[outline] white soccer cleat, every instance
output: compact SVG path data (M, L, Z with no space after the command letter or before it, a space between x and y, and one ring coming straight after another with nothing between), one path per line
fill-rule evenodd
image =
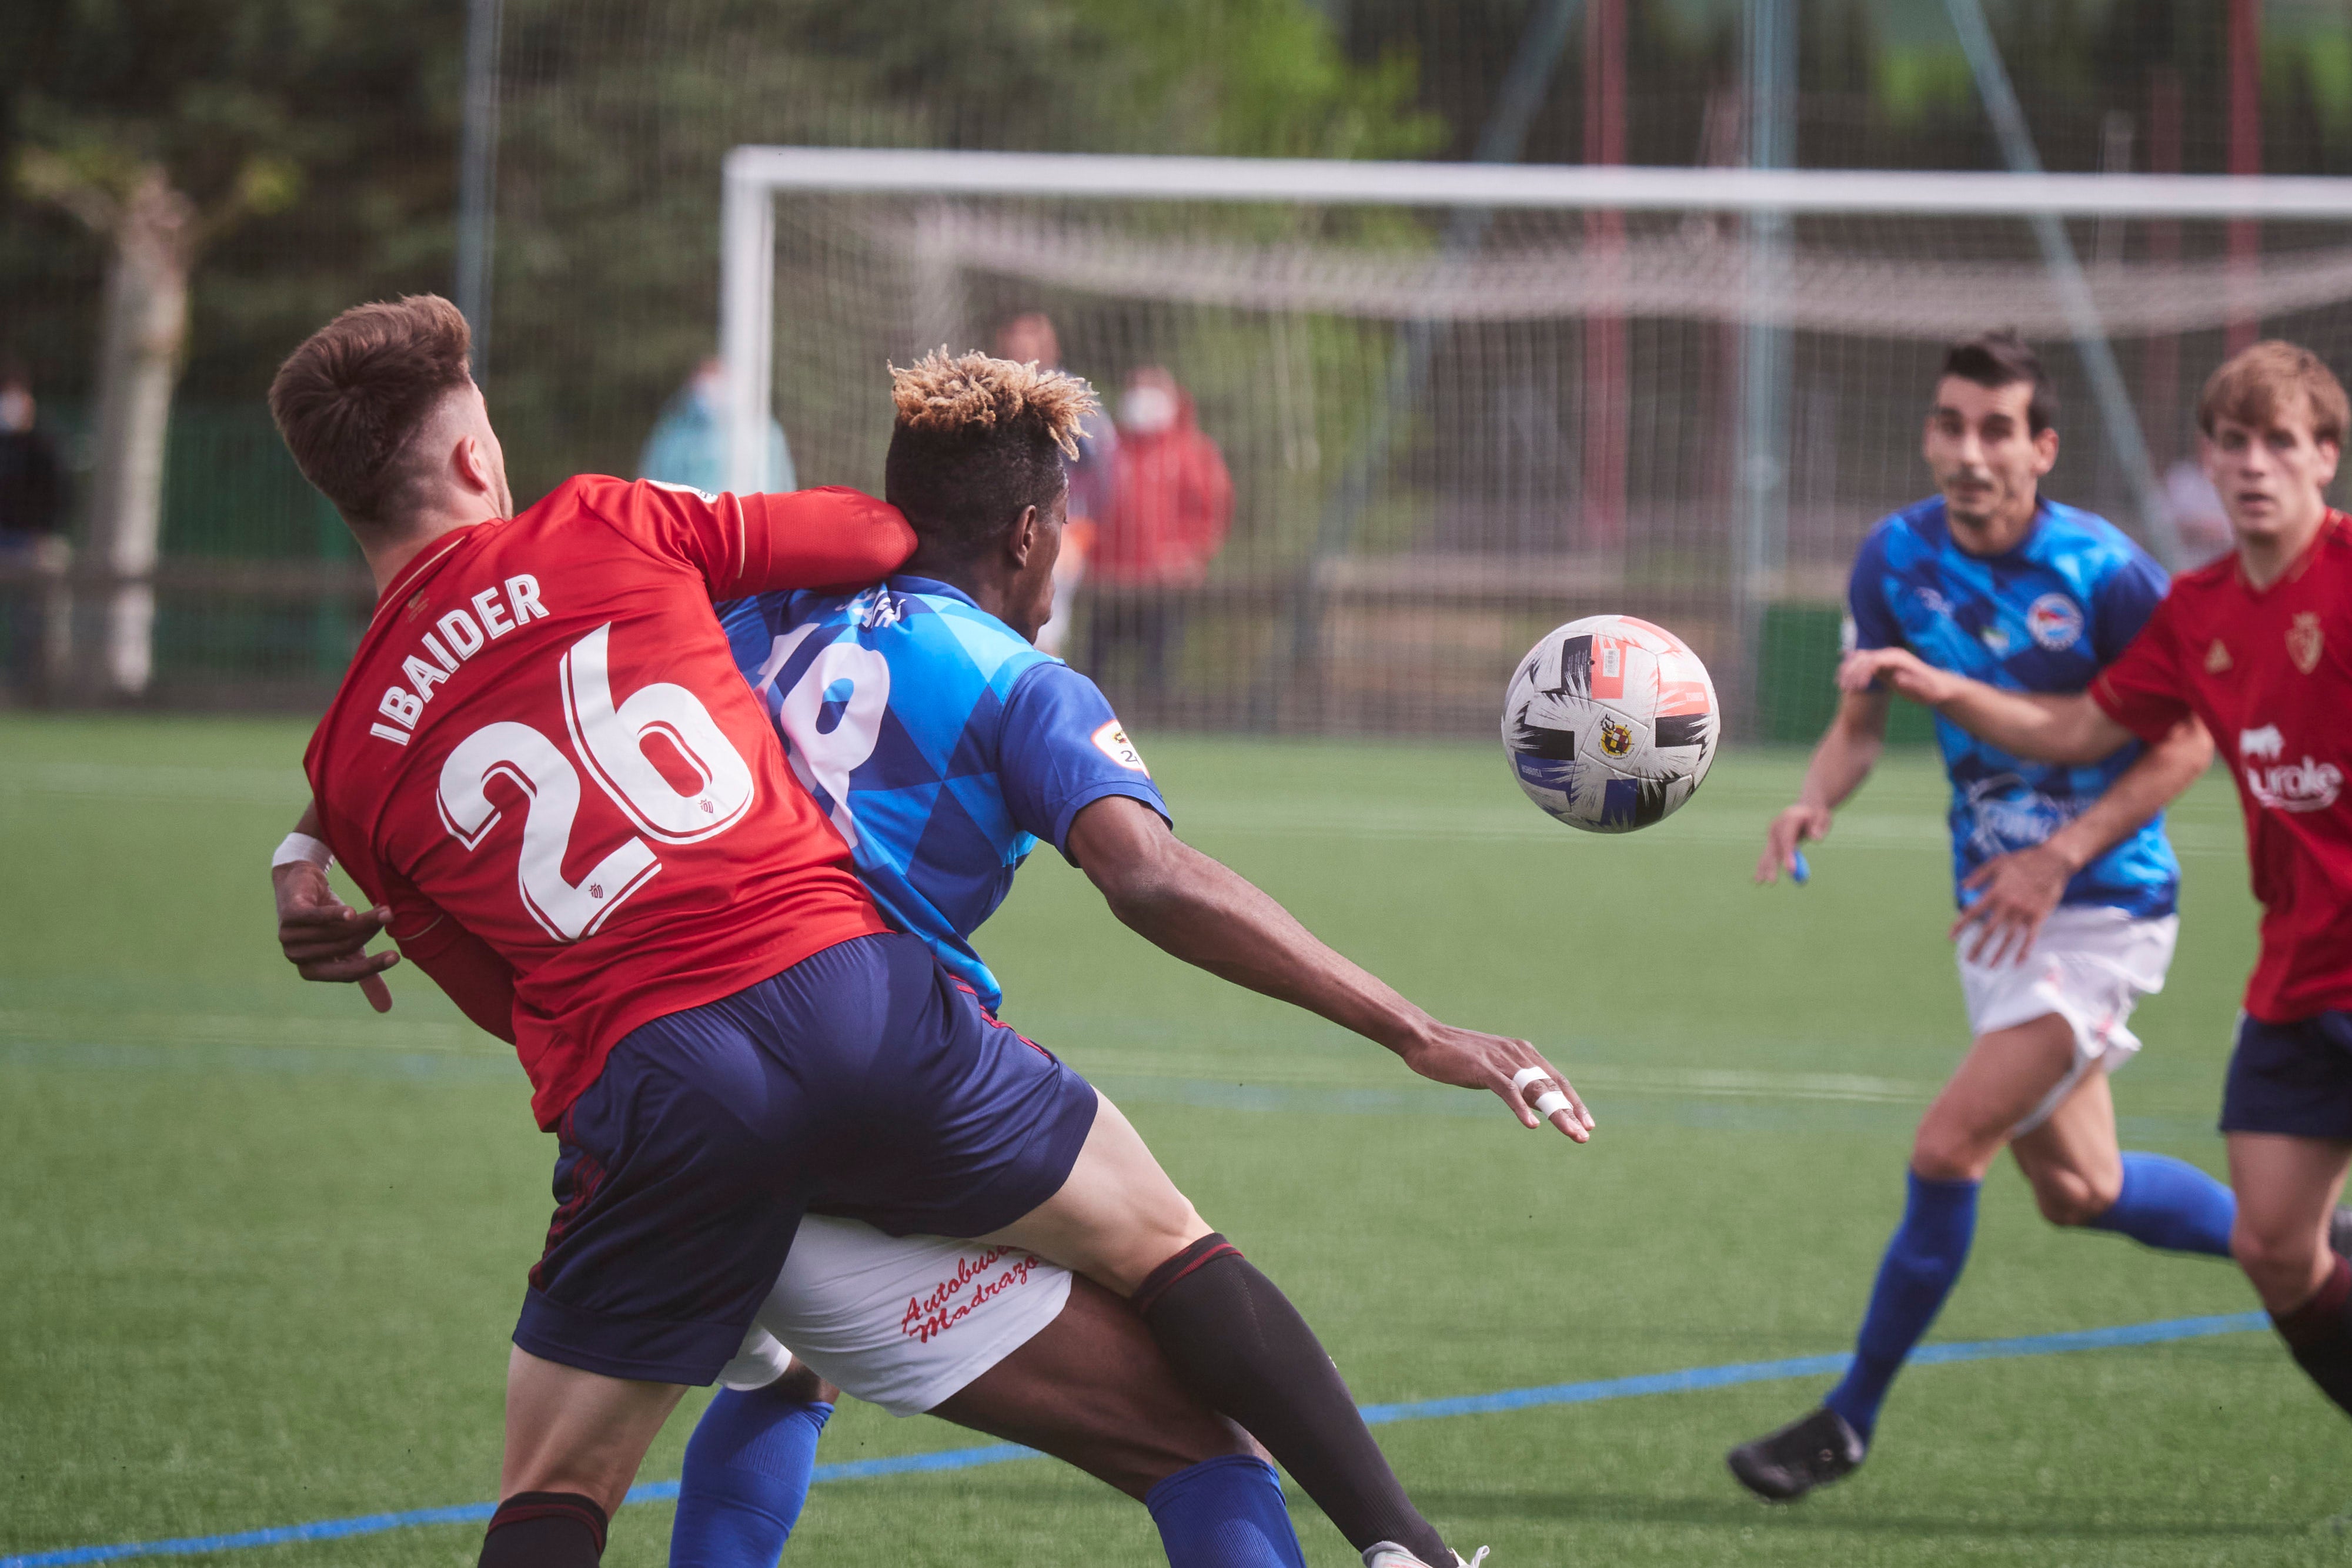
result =
M1365 1568L1433 1568L1407 1550L1393 1542L1381 1542L1365 1550L1362 1554ZM1465 1561L1458 1552L1453 1553L1453 1568L1479 1568L1488 1555L1489 1548L1482 1546L1472 1558Z

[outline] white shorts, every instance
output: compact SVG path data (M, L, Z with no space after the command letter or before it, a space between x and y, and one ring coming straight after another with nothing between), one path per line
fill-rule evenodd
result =
M810 1215L802 1219L785 1264L737 1356L719 1375L721 1385L737 1390L765 1386L797 1359L848 1394L901 1416L926 1412L950 1397L1051 1323L1068 1301L1070 1272L1017 1249L929 1237L892 1238L859 1222Z
M2144 919L2107 906L2062 906L2045 922L2022 963L1977 964L1967 956L1976 941L1973 932L1963 932L1957 956L1972 1035L1979 1037L2053 1014L2067 1019L2074 1037L2075 1060L2065 1077L2011 1134L2020 1137L2042 1124L2094 1066L2111 1073L2138 1051L2141 1043L2126 1026L2137 999L2161 989L2177 941L2178 915Z

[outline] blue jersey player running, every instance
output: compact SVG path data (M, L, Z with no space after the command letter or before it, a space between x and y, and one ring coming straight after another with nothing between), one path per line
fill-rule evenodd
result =
M1788 1501L1861 1464L1891 1381L1957 1281L1971 1243L1979 1183L2006 1144L2050 1222L2117 1231L2156 1248L2227 1258L2234 1205L2227 1186L2168 1155L2119 1150L2107 1075L2139 1049L2126 1024L2137 999L2160 988L2175 946L2178 863L2164 833L2161 809L2207 767L2212 745L2200 726L2186 721L2151 747L2134 741L2097 762L2070 768L2012 758L1939 719L1960 915L1952 928L1974 1044L1916 1129L1904 1217L1885 1252L1848 1372L1815 1412L1727 1454L1736 1478L1764 1499ZM2081 691L2137 633L2168 588L2163 570L2110 523L2038 495L2059 450L2052 391L2035 355L2011 333L1958 342L1947 351L1926 425L1923 450L1941 493L1882 520L1861 547L1849 586L1852 638L1859 647L1905 647L1927 662L2013 691ZM1827 834L1833 812L1865 779L1883 745L1890 694L1847 695L1811 760L1797 801L1773 820L1757 880L1794 869L1801 841Z

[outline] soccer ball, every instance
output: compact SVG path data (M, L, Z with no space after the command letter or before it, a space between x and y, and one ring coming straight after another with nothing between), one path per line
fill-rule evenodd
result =
M1571 622L1545 635L1520 663L1507 689L1501 737L1515 777L1528 798L1556 820L1592 832L1626 832L1655 823L1688 800L1706 776L1718 743L1720 722L1714 687L1702 663L1677 637L1653 623L1628 616L1600 615Z

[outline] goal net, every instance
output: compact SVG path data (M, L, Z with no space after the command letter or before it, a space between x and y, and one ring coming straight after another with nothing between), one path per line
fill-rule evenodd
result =
M888 425L884 368L938 346L986 348L1014 316L1047 316L1067 368L1090 378L1114 410L1137 373L1164 371L1231 481L1228 523L1190 437L1131 433L1117 486L1091 485L1095 554L1054 635L1136 723L1323 733L1488 734L1511 664L1547 627L1584 613L1626 612L1673 628L1709 662L1736 737L1808 740L1826 719L1846 567L1871 523L1932 488L1918 451L1922 418L1941 349L1958 336L2013 327L2037 347L2060 386L2062 455L2045 493L2105 514L2178 566L2217 552L2227 534L2193 464L2195 391L2231 347L2252 333L2293 338L2352 370L2352 205L2331 182L1493 168L741 149L730 160L721 318L732 385L735 483L759 483L766 418L784 430L802 481L879 486Z

